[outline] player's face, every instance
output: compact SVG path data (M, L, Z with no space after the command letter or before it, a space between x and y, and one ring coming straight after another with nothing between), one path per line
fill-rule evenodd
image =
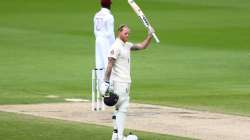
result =
M127 42L128 41L129 33L129 28L128 27L124 27L122 31L120 33L120 38L123 42Z

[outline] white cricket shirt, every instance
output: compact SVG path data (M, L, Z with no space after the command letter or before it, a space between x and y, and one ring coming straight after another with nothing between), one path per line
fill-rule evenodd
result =
M94 32L96 39L101 38L103 38L109 40L111 46L113 44L115 39L114 30L114 19L113 15L112 15L110 10L106 8L101 8L101 10L95 14L94 19Z
M113 58L116 60L113 66L111 74L111 80L117 82L124 82L131 83L130 68L130 54L131 50L130 50L133 45L131 42L128 42L124 43L121 39L117 38L111 48L111 50L108 56Z

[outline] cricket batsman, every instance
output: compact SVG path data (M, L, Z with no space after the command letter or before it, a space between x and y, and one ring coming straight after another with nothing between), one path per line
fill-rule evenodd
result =
M95 45L95 57L97 79L102 80L103 80L104 72L105 65L107 65L107 56L112 44L113 44L115 40L114 29L114 18L112 14L110 9L111 9L112 0L100 0L101 8L102 6L101 10L96 13L94 17L94 25ZM98 89L98 84L97 87Z
M113 93L117 95L119 97L117 102L115 105L115 110L112 117L113 121L113 127L112 140L127 140L131 139L130 136L126 137L124 136L124 132L125 120L128 109L130 97L129 95L131 82L130 71L130 62L131 64L130 53L131 51L142 50L148 47L150 43L153 36L154 30L151 26L148 29L148 34L146 38L140 43L134 44L128 41L129 34L130 30L128 26L126 25L122 25L118 28L118 32L117 37L108 55L108 65L107 65L103 83L102 84L100 88L101 94L105 97L108 92L106 91L110 91L110 88L112 88ZM135 134L133 140L137 140L137 136L136 138Z

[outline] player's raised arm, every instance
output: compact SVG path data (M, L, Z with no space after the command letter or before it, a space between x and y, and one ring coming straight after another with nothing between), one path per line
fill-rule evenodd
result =
M135 2L134 0L128 0L128 2L131 7L138 16L142 22L145 27L146 27L149 31L151 26L149 20L147 19L145 15L140 8ZM160 41L154 31L152 34L155 39L157 43L160 43Z
M142 50L148 47L152 39L154 31L154 29L150 26L149 28L147 37L145 38L143 42L135 44L133 44L135 45L131 47L131 50L135 50L133 51L138 50Z

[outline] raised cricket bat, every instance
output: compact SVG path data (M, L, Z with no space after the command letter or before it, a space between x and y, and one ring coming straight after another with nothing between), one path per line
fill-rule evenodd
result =
M146 28L149 29L150 25L151 26L148 20L142 11L139 7L135 2L134 0L128 0L129 5L130 5L135 12L139 17L143 23ZM155 33L152 34L157 43L161 42L160 41Z

